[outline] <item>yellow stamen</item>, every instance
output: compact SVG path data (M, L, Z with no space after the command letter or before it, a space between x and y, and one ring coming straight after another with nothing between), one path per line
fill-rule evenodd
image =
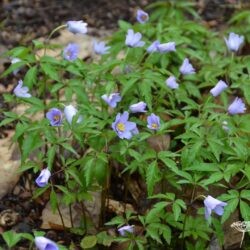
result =
M58 115L54 115L53 120L55 121L59 121L60 120L60 116Z
M152 123L151 127L152 125L152 128L157 129L158 127L159 126L155 123Z
M122 132L125 130L125 125L122 123L118 123L117 125L117 129Z

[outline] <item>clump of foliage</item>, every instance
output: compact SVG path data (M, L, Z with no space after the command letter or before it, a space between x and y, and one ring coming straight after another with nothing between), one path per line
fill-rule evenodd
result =
M28 107L21 116L10 110L4 112L5 118L0 125L16 122L16 131L13 139L18 142L21 152L21 171L41 172L36 182L39 187L34 194L34 199L49 190L51 207L55 211L59 208L58 204L62 203L70 206L76 203L84 204L85 200L91 200L93 192L101 192L101 211L98 226L94 225L90 214L83 211L81 228L72 232L82 232L83 241L71 244L81 244L82 248L98 249L101 244L108 247L114 242L127 244L127 249L206 249L213 234L217 237L219 244L223 245L223 223L238 209L243 220L250 220L250 186L249 115L246 111L246 106L250 104L249 56L242 53L243 43L248 44L250 33L246 27L250 27L249 12L236 14L231 20L231 28L222 34L210 30L202 25L191 3L184 1L164 1L149 5L150 15L140 11L137 23L131 24L124 21L119 22L119 30L112 35L108 41L109 46L95 42L95 52L100 55L88 63L77 57L78 48L71 44L60 55L53 57L47 55L46 50L54 46L34 40L29 47L17 47L7 52L7 56L21 59L6 70L2 76L6 76L21 67L28 69L15 94L4 94L5 102L13 104L24 104ZM124 196L128 191L127 185L134 175L144 183L147 191L147 201L138 212L125 211L124 216L115 216L107 221L106 202L110 195L111 179L120 178L123 184ZM109 235L108 227L120 228L120 236ZM37 56L40 49L45 49L44 55ZM37 113L43 113L43 118L34 118ZM140 201L133 200L134 205L139 206ZM62 195L62 199L58 200L57 192ZM29 157L35 152L36 157Z

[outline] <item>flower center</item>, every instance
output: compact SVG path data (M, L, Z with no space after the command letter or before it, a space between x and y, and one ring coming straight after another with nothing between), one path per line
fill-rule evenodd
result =
M146 21L148 17L146 16L148 15L143 14L142 16L141 14L141 19L144 21Z
M118 123L117 125L117 129L122 132L125 130L125 125L122 123Z
M58 115L54 115L53 118L54 121L59 121L60 120L60 116Z
M158 128L158 124L154 123L152 123L151 127L155 129L157 129Z

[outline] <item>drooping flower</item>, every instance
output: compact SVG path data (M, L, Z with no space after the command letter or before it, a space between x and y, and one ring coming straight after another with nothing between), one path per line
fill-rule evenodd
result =
M176 78L174 76L170 76L166 81L166 85L170 88L172 89L176 89L180 86L179 85L176 81Z
M46 118L50 121L50 125L53 126L60 126L62 123L62 114L61 110L60 110L56 108L53 108L49 110L46 114Z
M118 229L118 231L121 236L124 236L128 233L133 233L134 231L134 225L126 225L128 226L124 226Z
M21 59L17 58L12 58L11 60L11 64L15 64L16 63L21 62ZM18 68L14 70L13 73L15 75L19 72L20 68Z
M78 111L73 105L67 105L69 106L65 106L64 111L64 113L65 117L69 124L71 124L74 116L77 115ZM82 116L79 116L78 121L77 119L77 123L80 123L82 120L83 119Z
M131 29L129 29L126 36L125 44L130 47L140 47L144 46L145 42L143 41L141 41L142 36L140 32L134 33L135 32Z
M65 48L63 53L64 59L69 60L67 61L72 61L76 60L79 52L79 46L77 44L73 43L69 43Z
M68 20L67 25L68 30L74 34L80 33L81 34L86 34L87 32L87 23L86 23L82 21L69 21Z
M39 187L43 187L47 185L50 177L51 175L51 173L49 169L47 168L46 168L41 171L39 176L37 177L35 181L36 183Z
M160 127L160 120L159 116L156 116L153 112L151 115L147 117L147 123L148 123L147 127L150 129L154 130L158 130Z
M244 103L241 98L236 97L234 101L232 102L228 108L228 113L232 115L243 113L245 112L246 108Z
M157 47L157 51L161 53L176 51L175 44L175 42L169 42L167 43L159 44L155 47Z
M23 87L23 82L24 81L20 80L19 79L18 84L14 89L14 91L13 91L16 96L19 97L26 98L30 98L31 96L31 94L27 92L29 91L28 87L24 86Z
M228 86L224 81L220 80L216 85L215 87L210 90L210 92L214 97L218 96L221 92L227 88Z
M205 209L205 218L208 219L211 215L212 211L213 211L218 215L220 216L223 215L224 211L224 207L228 204L226 203L221 201L212 197L213 196L208 195L204 201Z
M130 106L129 108L132 113L145 112L147 111L145 109L147 105L145 104L147 103L140 101L142 102L139 102L135 104L130 105Z
M239 36L239 35L232 32L229 35L228 39L224 38L224 39L229 50L232 51L237 52L240 47L244 41L244 36Z
M161 43L157 40L155 41L147 48L147 52L150 53L158 51L157 50L157 46Z
M106 46L105 42L101 41L101 42L94 41L94 47L93 45L95 53L101 55L110 53L109 52L110 46Z
M35 241L36 248L39 250L59 250L59 249L56 243L49 239L45 237L41 236L37 236L34 241Z
M120 93L112 93L108 95L106 94L102 95L101 97L110 107L114 108L118 105L116 104L121 101L121 98Z
M138 130L136 126L136 123L128 121L129 115L130 114L126 111L122 114L118 113L116 117L115 122L112 123L112 129L115 131L119 138L124 139L131 139L133 135L138 134L139 131Z
M189 63L189 59L187 58L185 58L180 68L180 72L184 75L194 74L195 73L195 69L193 68L192 64Z
M136 18L139 23L146 23L149 19L149 15L144 11L140 9L138 11L137 9L137 14Z

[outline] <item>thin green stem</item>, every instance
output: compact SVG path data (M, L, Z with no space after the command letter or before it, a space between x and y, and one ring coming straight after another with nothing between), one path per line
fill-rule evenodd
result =
M44 55L46 55L47 45L49 42L49 41L53 35L54 34L59 30L63 28L66 28L68 26L65 24L60 26L59 26L53 30L52 31L49 35L47 39L45 40L45 44Z
M83 201L80 202L81 208L83 219L85 232L87 229L87 224L85 223L87 223L85 210L84 207Z
M48 41L49 41L53 35L54 34L59 30L63 28L66 28L68 26L65 24L63 25L61 25L57 27L53 30L52 31L49 35L47 39L45 40Z
M62 214L60 209L59 204L60 203L56 202L56 207L60 218L63 226L64 231L66 229ZM54 191L54 187L52 181L50 181L51 185L52 191Z

